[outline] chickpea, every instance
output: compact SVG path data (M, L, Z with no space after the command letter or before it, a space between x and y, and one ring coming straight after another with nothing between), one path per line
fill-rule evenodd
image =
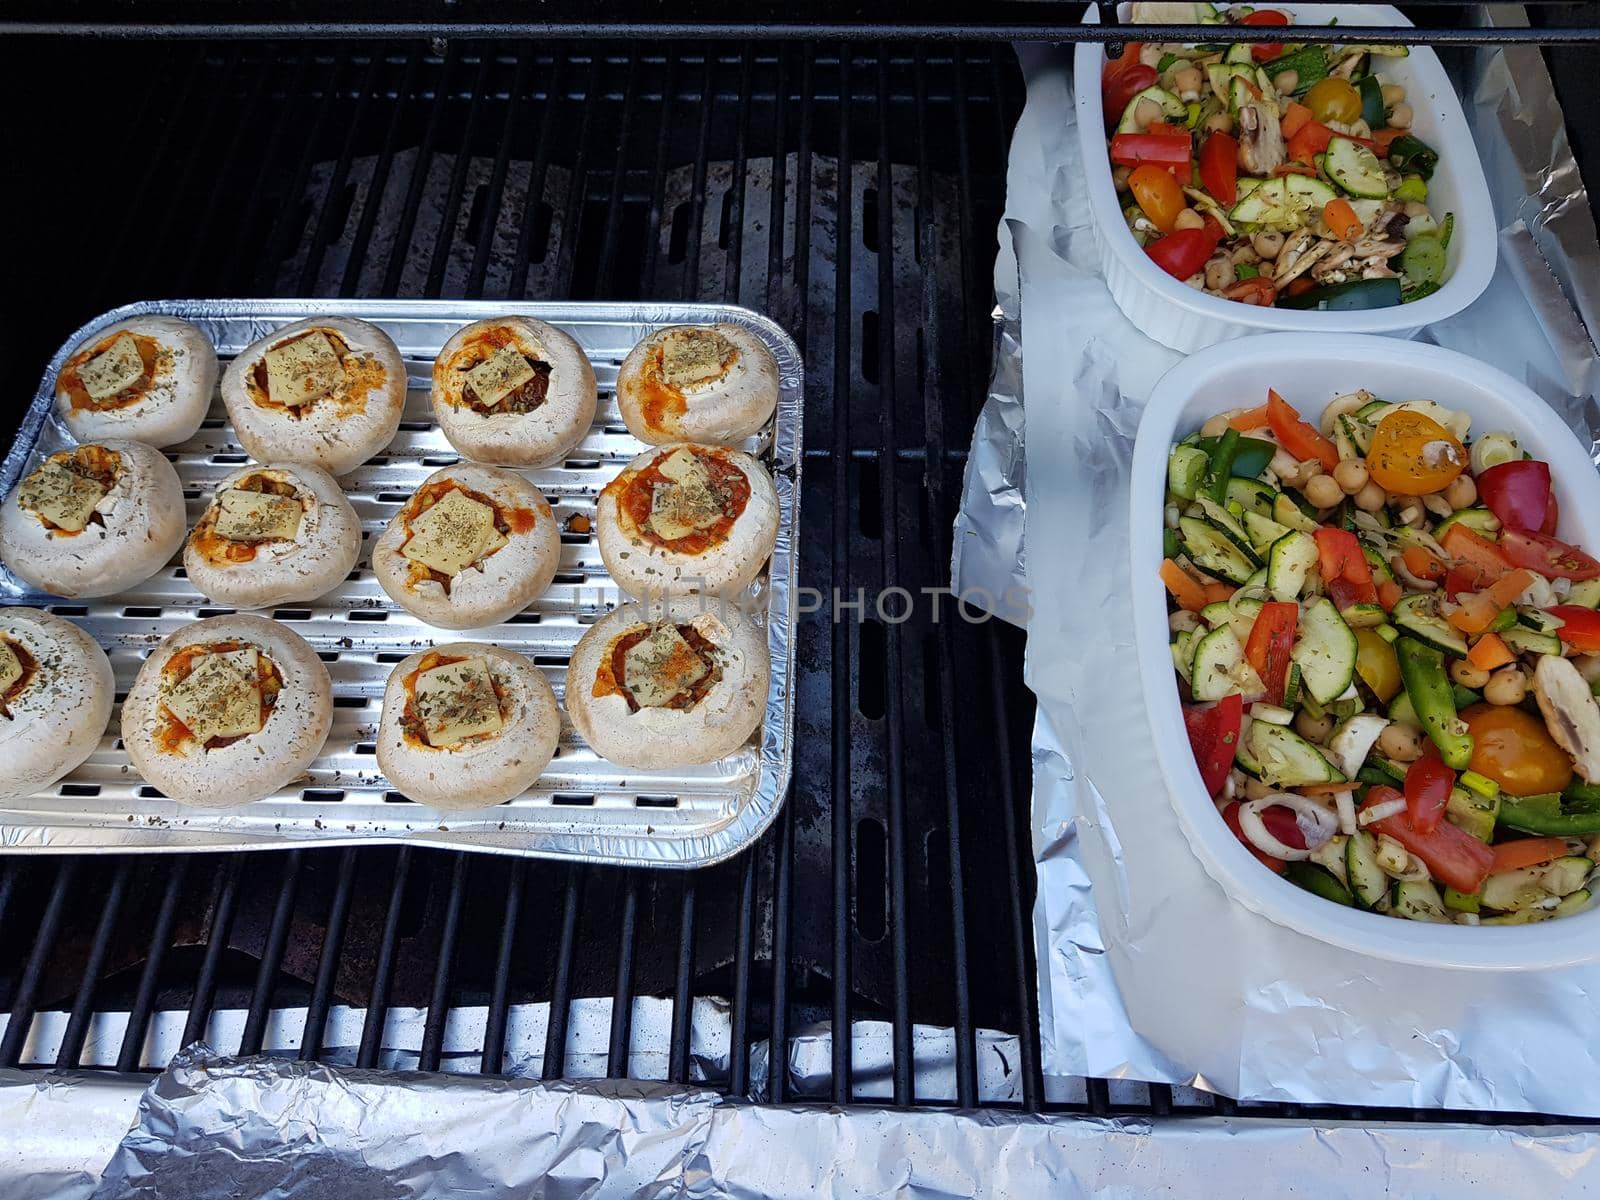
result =
M1233 282L1235 277L1231 262L1226 256L1217 256L1207 262L1204 273L1207 287L1215 291L1221 291L1227 287Z
M1330 716L1313 717L1308 710L1301 710L1296 716L1294 723L1295 729L1307 740L1320 744L1331 734L1334 722Z
M1129 178L1131 174L1132 168L1125 166L1117 166L1112 171L1114 186L1118 192L1127 192L1129 188Z
M1450 677L1461 686L1473 690L1482 689L1491 677L1489 672L1478 667L1465 659L1457 659L1451 665L1449 671Z
M1175 230L1194 229L1204 229L1205 222L1201 214L1192 208L1186 208L1175 217L1174 226Z
M1205 275L1201 272L1196 272L1183 281L1186 286L1198 291L1205 291Z
M1332 475L1320 473L1315 475L1305 483L1303 490L1305 497L1311 504L1320 509L1332 507L1343 499L1345 492Z
M1198 614L1184 610L1179 610L1170 614L1168 619L1169 631L1174 633L1191 632L1199 628L1200 620Z
M1388 109L1388 120L1391 127L1398 129L1409 129L1413 119L1413 110L1410 104L1401 102Z
M1506 706L1520 704L1526 696L1527 690L1526 675L1520 667L1514 664L1500 668L1493 673L1483 688L1483 699L1492 704Z
M1134 114L1135 123L1138 129L1142 131L1148 126L1161 120L1163 115L1163 111L1158 103L1148 98L1141 98L1135 107Z
M1246 243L1235 249L1231 255L1231 262L1235 264L1257 264L1260 260L1260 256L1250 244Z
M1174 69L1172 73L1172 82L1180 97L1186 101L1198 99L1202 83L1202 76L1200 70L1191 64Z
M1389 108L1405 100L1405 89L1399 84L1381 84L1381 96L1385 108Z
M1363 491L1369 481L1369 471L1362 460L1351 459L1338 463L1333 472L1333 478L1344 493L1348 495L1355 495Z
M1592 686L1597 682L1600 682L1600 654L1585 654L1576 657L1573 661L1584 680Z
M1232 124L1231 117L1225 112L1218 112L1209 116L1204 123L1205 132L1231 132Z
M1370 480L1356 493L1354 500L1357 507L1363 511L1374 513L1382 509L1386 503L1387 495L1383 488Z
M1472 478L1464 473L1450 483L1443 493L1444 500L1455 510L1471 507L1477 499L1478 494L1476 486Z
M1371 394L1358 391L1337 398L1324 407L1319 419L1319 426L1323 435L1330 438L1334 436L1337 421L1340 417L1354 414L1372 400Z
M1284 244L1284 237L1282 233L1274 231L1263 231L1255 234L1251 241L1251 245L1261 259L1268 260L1275 259Z
M1298 71L1291 69L1279 72L1273 79L1274 88L1281 95L1290 95L1295 91L1298 85Z
M1377 743L1378 752L1395 762L1406 763L1418 760L1423 755L1425 740L1423 732L1415 727L1392 722L1380 734Z

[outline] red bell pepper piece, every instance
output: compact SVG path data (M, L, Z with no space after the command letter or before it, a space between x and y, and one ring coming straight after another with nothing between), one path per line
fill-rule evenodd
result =
M1457 523L1446 530L1439 543L1454 561L1454 567L1470 567L1475 569L1480 577L1492 580L1506 573L1512 565L1498 543L1488 540L1462 523Z
M1258 26L1285 26L1290 23L1287 15L1280 11L1272 9L1261 9L1244 16L1242 24ZM1281 56L1284 51L1284 45L1276 43L1252 45L1252 57L1255 62L1261 63L1273 60Z
M1209 795L1214 796L1221 792L1234 760L1242 724L1243 705L1241 696L1235 694L1225 697L1210 707L1186 709L1184 715L1186 729L1197 764Z
M1341 136L1365 146L1376 154L1380 151L1376 141L1347 134L1339 134L1327 126L1313 120L1303 124L1287 142L1286 151L1289 159L1307 164L1313 164L1315 154L1325 153L1333 136Z
M1440 759L1436 751L1413 762L1407 771L1404 783L1404 792L1408 807L1408 815L1412 828L1420 833L1431 833L1438 825L1446 809L1456 778L1455 772Z
M1558 605L1545 611L1561 620L1563 624L1556 632L1562 642L1583 653L1600 653L1600 612L1577 605Z
M1286 866L1284 861L1266 854L1253 845L1243 833L1238 814L1240 804L1232 801L1222 810L1225 823L1235 836L1255 858L1270 870L1277 874L1282 874Z
M1199 155L1199 173L1202 186L1215 199L1225 205L1232 205L1237 199L1237 157L1239 146L1237 140L1228 133L1215 131L1206 138Z
M1525 568L1549 578L1566 578L1576 582L1600 577L1600 563L1579 548L1540 533L1508 528L1502 532L1498 545L1506 560L1515 566ZM1455 526L1447 534L1461 527Z
M1186 181L1190 161L1191 141L1187 132L1171 133L1146 132L1142 133L1120 133L1112 136L1110 153L1113 162L1118 165L1133 167L1146 164L1181 171L1180 182Z
M1330 596L1341 611L1355 604L1378 604L1378 595L1370 567L1357 537L1347 530L1325 526L1317 528L1314 535L1318 548L1322 576Z
M1299 613L1298 605L1291 602L1268 602L1263 604L1251 628L1245 648L1246 657L1265 685L1269 704L1282 705Z
M1431 832L1419 831L1412 825L1408 813L1401 813L1373 823L1368 829L1393 837L1424 862L1435 879L1463 893L1476 893L1490 872L1496 854L1491 847L1447 821L1440 822ZM1394 788L1379 785L1370 788L1363 808L1404 797Z
M1201 269L1217 248L1218 240L1206 229L1180 229L1146 245L1145 252L1160 268L1177 279L1186 280Z
M1567 854L1566 841L1561 837L1532 837L1502 843L1493 847L1493 859L1490 875L1546 863Z
M1552 498L1550 468L1546 462L1535 460L1522 460L1499 464L1484 471L1476 480L1478 491L1484 503L1506 528L1540 531L1545 526Z
M1337 448L1311 424L1301 419L1299 413L1273 390L1269 389L1268 396L1269 425L1281 445L1299 460L1317 458L1330 473L1339 463Z

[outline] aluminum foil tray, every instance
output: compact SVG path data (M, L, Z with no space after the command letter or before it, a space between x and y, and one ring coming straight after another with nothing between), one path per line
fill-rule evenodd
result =
M490 631L467 635L522 652L540 665L563 700L567 656L586 627L624 599L606 572L591 531L598 492L642 446L623 428L613 391L619 364L634 344L658 326L724 321L748 327L772 349L779 368L780 396L773 425L744 448L761 457L773 474L781 504L778 542L765 574L752 585L746 611L765 626L773 664L760 741L719 762L672 772L632 772L594 755L565 719L558 753L533 790L497 808L447 813L411 802L390 789L377 767L373 742L390 667L417 649L458 636L420 621L388 600L362 557L348 579L311 606L268 611L315 646L332 675L336 714L327 746L297 787L230 811L181 807L143 784L120 745L117 709L101 746L81 767L43 794L0 805L0 852L253 850L313 845L400 843L611 864L690 868L725 860L753 842L775 818L791 778L793 665L803 369L797 347L775 322L729 305L347 300L143 301L90 321L55 355L0 469L0 491L8 493L41 456L73 443L52 412L55 375L72 347L111 322L139 313L168 313L194 321L211 337L224 361L280 325L314 315L342 315L374 321L394 338L409 368L405 416L389 449L341 480L360 518L367 546L426 475L458 458L434 423L428 395L433 357L455 329L474 320L511 313L540 317L572 333L593 362L600 398L594 427L563 464L525 473L542 489L563 531L560 570L537 604ZM187 621L220 613L187 583L178 559L134 590L86 602L59 602L0 570L0 600L46 608L77 622L110 652L121 698L151 646ZM183 482L192 527L219 478L246 460L218 399L196 438L167 450Z

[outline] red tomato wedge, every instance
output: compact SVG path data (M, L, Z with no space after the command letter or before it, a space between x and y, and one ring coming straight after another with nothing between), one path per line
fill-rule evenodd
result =
M1435 752L1413 762L1407 770L1404 787L1411 827L1420 833L1430 833L1440 824L1456 779L1455 772L1441 761Z
M1447 821L1441 822L1431 831L1423 832L1414 828L1406 812L1373 823L1368 829L1393 837L1424 862L1435 879L1463 893L1476 893L1490 872L1496 853L1491 847ZM1363 807L1403 798L1394 788L1374 785L1369 791Z
M1281 445L1299 460L1317 458L1330 472L1338 465L1339 459L1336 447L1311 424L1301 419L1299 413L1274 390L1269 389L1268 396L1269 425Z
M1177 279L1185 280L1200 271L1217 247L1218 239L1205 229L1180 229L1146 245L1145 252L1160 268Z
M1290 602L1269 602L1263 604L1251 629L1245 648L1246 658L1261 678L1267 690L1267 702L1282 705L1299 613L1298 604Z
M1556 632L1563 643L1585 653L1600 653L1600 612L1577 605L1559 605L1545 611L1561 620L1563 624Z
M1209 194L1224 205L1233 205L1237 198L1237 157L1239 146L1237 140L1227 133L1217 131L1207 136L1199 155L1199 174L1202 185Z
M1483 502L1506 528L1540 531L1544 529L1552 500L1550 468L1547 463L1536 460L1523 460L1503 463L1489 468L1477 476L1476 483Z
M1111 160L1118 165L1135 167L1147 164L1159 167L1187 171L1190 160L1190 138L1187 132L1173 133L1146 133L1115 134L1111 141Z
M1251 13L1244 17L1242 24L1258 26L1285 26L1290 23L1287 15L1280 11L1271 9L1263 9ZM1252 56L1254 61L1260 63L1271 61L1281 56L1286 48L1281 44L1256 44L1252 46Z
M1354 534L1346 530L1324 526L1317 529L1314 535L1318 549L1322 577L1330 596L1341 611L1355 604L1377 604L1379 600L1372 573L1359 541Z
M1505 529L1502 533L1498 545L1505 558L1513 565L1531 570L1548 578L1565 578L1575 581L1583 581L1600 577L1600 563L1579 548L1540 533L1517 529ZM1461 527L1457 525L1446 533L1453 533Z
M1233 764L1242 723L1243 706L1241 697L1237 694L1225 697L1210 707L1185 709L1185 724L1198 767L1209 794L1215 796L1221 791Z

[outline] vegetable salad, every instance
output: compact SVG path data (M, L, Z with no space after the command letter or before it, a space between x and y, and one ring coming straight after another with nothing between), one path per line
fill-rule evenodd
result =
M1472 433L1468 416L1423 399L1392 403L1363 391L1335 398L1314 426L1273 390L1262 405L1216 416L1170 451L1161 578L1169 595L1171 647L1196 764L1221 817L1267 869L1332 902L1414 920L1468 924L1520 924L1569 915L1589 905L1600 833L1600 561L1560 538L1560 514L1548 464L1526 455L1511 432Z
M1181 4L1135 4L1134 20L1217 24L1217 42L1205 45L1131 43L1105 67L1102 89L1114 179L1131 233L1160 268L1200 291L1247 304L1330 311L1389 307L1428 296L1442 286L1453 216L1436 217L1428 205L1428 189L1439 155L1411 131L1413 110L1403 86L1384 77L1383 63L1407 54L1406 47L1354 43L1342 46L1250 43L1249 28L1292 23L1281 10Z

